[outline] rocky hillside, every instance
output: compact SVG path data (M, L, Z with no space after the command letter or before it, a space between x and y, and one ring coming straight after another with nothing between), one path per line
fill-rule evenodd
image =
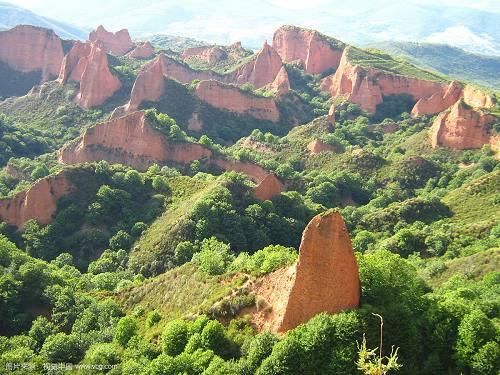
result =
M134 41L126 29L113 32L99 25L84 42L63 40L53 30L23 25L0 32L0 296L0 367L19 362L32 364L34 373L44 371L41 364L96 365L112 374L370 374L378 360L403 374L494 374L498 368L497 295L500 237L499 219L500 98L497 92L421 68L405 59L376 50L359 48L314 30L289 25L281 27L254 52L239 44L178 45L164 50L153 41Z

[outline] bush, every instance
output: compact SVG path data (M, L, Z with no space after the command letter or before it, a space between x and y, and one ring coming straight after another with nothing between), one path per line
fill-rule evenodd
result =
M132 337L136 335L138 328L136 320L129 316L127 316L120 319L117 324L115 328L115 332L114 337L117 342L122 346L126 346L129 341Z
M172 356L176 356L183 352L185 348L188 341L189 335L189 329L188 325L186 321L182 319L178 319L168 323L165 327L162 337L162 344L163 352L167 355Z
M78 363L83 358L85 351L85 344L77 336L70 334L70 335L63 333L58 333L48 337L45 341L40 352L40 354L46 358L49 363Z
M193 262L199 265L201 270L209 275L219 275L225 272L230 263L233 261L234 257L230 251L229 245L217 240L215 237L211 237L202 241L199 253L194 254L193 258Z

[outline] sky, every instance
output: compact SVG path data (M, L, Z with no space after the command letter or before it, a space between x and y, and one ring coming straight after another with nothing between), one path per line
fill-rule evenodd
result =
M83 1L41 0L6 0L11 3L27 8L38 14L86 28L94 28L100 24L113 31L128 27L133 36L161 33L193 37L198 39L225 44L241 40L254 49L266 39L271 39L273 30L284 24L292 24L316 29L349 42L359 43L370 42L367 38L368 33L379 41L397 37L402 40L424 34L443 18L442 29L430 30L428 38L438 41L451 36L459 40L464 37L487 44L492 33L500 32L495 26L489 25L488 35L482 35L482 30L477 30L483 20L481 14L477 14L471 25L467 24L468 13L477 10L497 13L500 21L500 0L288 0L185 0L181 1L165 0L87 0ZM461 11L456 14L457 22L451 22L441 10L443 6L450 6Z

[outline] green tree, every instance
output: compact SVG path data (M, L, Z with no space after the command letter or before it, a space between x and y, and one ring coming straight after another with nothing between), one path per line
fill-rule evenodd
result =
M188 325L186 321L182 319L178 319L167 323L162 335L162 345L163 351L166 355L170 356L174 356L178 355L183 352L186 345L188 341L189 335L189 329Z
M114 338L121 346L126 346L129 341L132 337L136 335L138 328L136 320L133 317L127 316L120 319L117 324L115 328Z

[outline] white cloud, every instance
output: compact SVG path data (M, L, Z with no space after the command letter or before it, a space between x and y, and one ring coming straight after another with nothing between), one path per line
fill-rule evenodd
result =
M436 43L444 43L466 49L473 45L476 49L478 51L489 54L498 54L498 47L490 36L474 33L464 25L457 25L447 28L441 32L435 33L426 38L425 42Z

